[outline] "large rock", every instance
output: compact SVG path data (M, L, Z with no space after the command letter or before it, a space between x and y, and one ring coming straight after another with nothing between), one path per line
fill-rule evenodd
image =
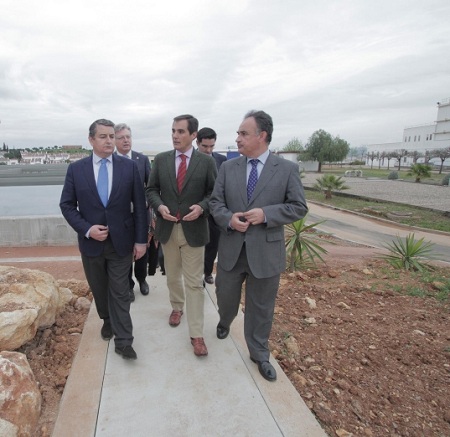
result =
M53 277L49 274L35 270L25 269L19 269L12 267L0 266L0 350L14 350L34 338L36 331L53 325L63 305L68 300L65 289L64 297Z
M35 435L41 411L41 395L33 374L25 355L21 353L5 351L0 353L0 385L1 389L0 404L0 433L1 437L33 436Z

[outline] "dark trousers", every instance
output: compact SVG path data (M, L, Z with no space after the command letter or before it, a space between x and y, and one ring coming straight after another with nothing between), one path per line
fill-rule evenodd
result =
M204 276L210 276L213 270L214 264L217 254L220 235L220 230L216 223L211 215L209 217L208 215L209 233L210 239L209 243L205 247L204 270Z
M145 253L144 256L134 262L134 275L135 277L138 281L140 283L145 281L147 274L147 253ZM129 276L129 283L130 289L133 289L135 284L134 280L132 279L133 273L133 263L130 268L128 278Z
M248 349L252 358L259 361L268 361L270 356L268 342L271 330L276 297L279 285L280 275L259 279L253 276L248 264L244 244L237 262L231 271L226 271L221 268L219 263L217 268L216 285L216 290L218 309L221 324L228 328L238 313L241 296L242 285L245 281L245 302L244 325L244 333Z
M132 261L132 254L122 257L116 253L109 237L104 243L104 251L100 256L94 257L81 256L86 278L93 294L98 314L100 318L105 320L109 319L115 338L115 346L120 347L132 344L133 340L132 332L133 328L130 313L130 301L128 283L128 275Z

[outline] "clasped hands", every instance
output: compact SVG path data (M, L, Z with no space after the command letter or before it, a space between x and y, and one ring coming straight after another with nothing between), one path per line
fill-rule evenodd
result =
M255 208L245 212L237 212L232 215L230 222L230 226L235 230L239 232L246 232L250 225L257 225L265 222L265 215L263 209L259 208Z
M192 211L180 219L186 221L193 221L199 218L203 214L203 210L200 205L194 204L188 208ZM165 205L159 205L158 210L164 220L170 221L177 222L178 220L176 216L171 215L169 208Z

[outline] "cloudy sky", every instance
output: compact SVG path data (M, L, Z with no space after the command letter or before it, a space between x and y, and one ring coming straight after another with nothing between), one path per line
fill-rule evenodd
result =
M218 133L218 148L235 145L235 133L247 109L262 109L273 116L275 129L272 146L281 148L295 136L305 143L315 130L323 129L348 141L352 147L368 144L401 141L403 127L434 122L437 113L436 102L450 97L450 40L449 36L450 2L441 0L340 0L192 0L188 1L116 0L0 0L0 141L12 147L33 147L76 144L88 147L87 135L89 124L100 117L132 126L135 150L157 151L171 148L170 132L173 116L189 112L199 119L200 125L214 128Z

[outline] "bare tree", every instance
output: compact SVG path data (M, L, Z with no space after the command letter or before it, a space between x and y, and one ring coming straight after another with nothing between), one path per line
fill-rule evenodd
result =
M446 147L448 148L439 149L435 149L431 151L431 153L433 156L434 157L438 157L441 161L439 172L440 175L442 172L444 163L447 158L450 158L450 147Z
M416 150L413 151L409 152L408 151L408 156L412 158L413 160L413 164L416 164L419 158L424 157L424 154Z

